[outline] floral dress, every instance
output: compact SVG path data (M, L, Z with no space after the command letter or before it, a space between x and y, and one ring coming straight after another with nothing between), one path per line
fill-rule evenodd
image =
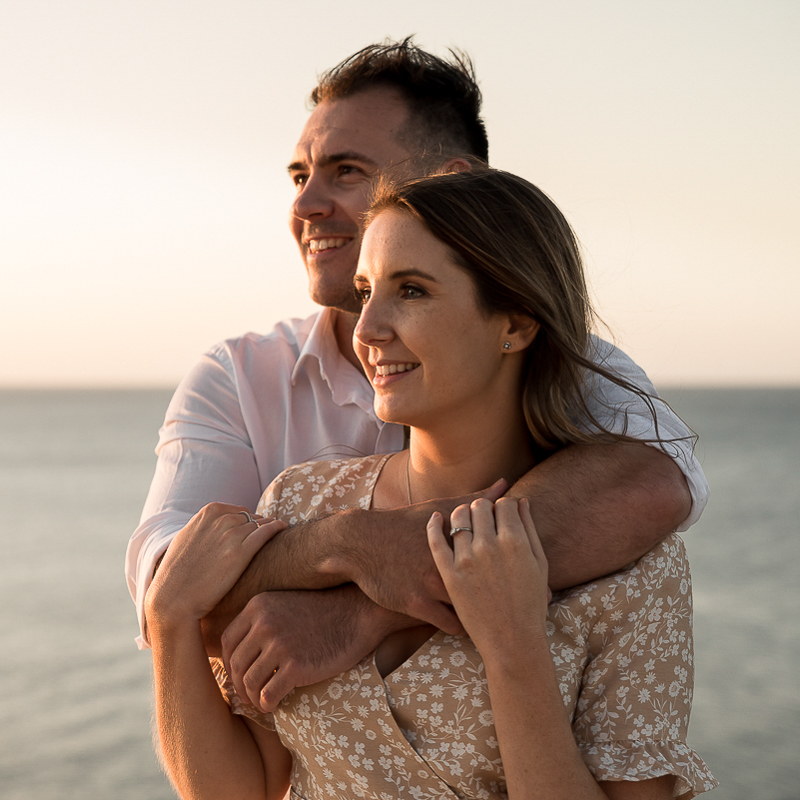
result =
M372 653L349 671L315 685L297 688L286 697L273 714L265 715L240 702L219 661L213 667L232 710L276 731L293 756L291 797L306 800L367 798L371 800L465 798L506 799L504 776L482 660L470 638L438 632L392 673L381 678ZM675 797L692 797L717 785L706 764L685 742L693 690L692 605L689 569L682 541L674 534L625 570L556 595L548 610L547 631L560 689L582 757L596 780L641 780L669 774L677 776ZM287 469L268 487L257 512L282 519L291 525L349 507L370 508L376 480L389 455L308 464Z

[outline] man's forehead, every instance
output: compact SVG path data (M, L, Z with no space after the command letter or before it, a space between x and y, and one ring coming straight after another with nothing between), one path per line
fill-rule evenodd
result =
M408 107L397 92L371 90L352 97L322 102L314 109L301 134L293 155L291 169L296 164L306 166L325 166L333 162L344 160L343 156L375 165L408 155L400 140L408 115Z

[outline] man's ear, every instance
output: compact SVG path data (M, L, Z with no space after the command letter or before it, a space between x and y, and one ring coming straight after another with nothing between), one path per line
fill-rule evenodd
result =
M454 157L446 160L441 169L441 173L472 171L472 165L467 159L460 157Z
M508 324L504 341L511 344L510 348L503 347L505 352L517 352L527 349L533 342L540 328L540 323L532 317L526 314L511 314L508 319Z

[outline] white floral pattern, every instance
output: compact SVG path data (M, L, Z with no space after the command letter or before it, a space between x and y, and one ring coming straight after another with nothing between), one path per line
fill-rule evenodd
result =
M262 715L239 701L219 662L214 665L218 680L235 713L243 714L276 731L293 754L292 796L299 798L367 798L373 800L453 798L506 799L504 777L482 660L470 639L439 631L395 671L382 680L372 655L336 678L293 691L272 715ZM550 647L562 695L581 754L597 780L641 780L668 774L677 775L675 796L691 798L718 785L703 761L685 742L692 697L693 675L691 580L682 540L673 535L625 570L557 595L549 607L547 624ZM375 483L388 455L360 459L310 463L284 471L268 488L257 510L293 524L344 508L370 506Z

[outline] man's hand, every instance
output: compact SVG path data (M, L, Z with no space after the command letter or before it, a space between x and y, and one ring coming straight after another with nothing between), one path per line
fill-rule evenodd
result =
M377 647L389 633L420 624L416 620L388 611L374 604L353 584L332 589L316 591L281 591L262 593L253 598L222 635L223 662L239 697L266 712L274 710L280 701L295 687L310 685L334 676L354 666Z
M431 624L450 634L463 634L464 630L450 603L444 584L433 561L427 541L426 527L432 514L437 511L448 519L452 509L481 497L494 502L508 489L508 484L502 480L482 492L464 497L433 500L404 508L348 514L349 518L335 549L322 567L356 583L367 596L380 606Z

